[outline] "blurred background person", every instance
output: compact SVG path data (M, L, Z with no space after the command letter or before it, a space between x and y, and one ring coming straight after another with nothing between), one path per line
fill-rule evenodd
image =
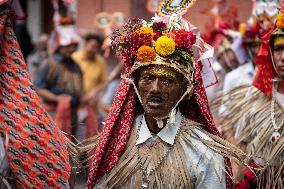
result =
M220 35L216 36L216 41L218 41L215 45L215 52L216 50L214 62L213 61L212 66L215 71L216 75L218 79L218 83L215 85L211 87L206 88L207 95L210 102L212 101L221 95L222 95L224 86L224 81L227 74L238 67L240 63L239 62L237 58L235 53L232 48L232 45L224 34L218 34Z
M75 27L69 24L57 26L53 34L54 45L56 45L55 51L48 60L47 64L43 65L40 70L36 77L35 84L38 93L42 98L45 104L46 109L48 110L51 115L53 115L58 127L59 127L70 136L71 135L75 135L77 126L77 111L80 104L80 100L82 96L83 88L83 75L81 70L77 63L73 60L71 56L75 52L80 39Z
M101 55L101 48L103 39L101 36L94 34L87 34L84 39L84 45L82 50L75 52L72 56L76 62L77 62L81 69L83 74L83 92L84 96L82 97L82 101L85 105L81 107L79 112L79 117L80 127L77 134L80 140L96 135L99 131L99 118L97 114L97 101L99 93L107 79L107 66L104 59Z
M91 99L96 92L100 86L101 85L106 81L107 77L107 66L104 59L101 55L101 47L103 39L101 36L94 34L87 34L84 38L84 46L82 50L77 51L72 55L73 59L77 62L81 69L83 73L84 85L83 90L85 94L86 99L85 100L87 101Z

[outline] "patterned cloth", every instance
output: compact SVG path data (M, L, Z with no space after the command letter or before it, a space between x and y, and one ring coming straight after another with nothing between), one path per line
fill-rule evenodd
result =
M19 188L61 188L66 187L70 176L71 167L69 163L69 155L67 149L67 139L62 133L54 124L44 110L40 104L40 100L32 86L23 57L20 51L19 46L12 28L12 24L9 15L9 9L4 7L0 13L0 86L0 92L1 96L0 101L0 134L4 137L5 145L6 156L14 179L13 183Z
M252 85L259 89L260 91L264 93L271 98L272 94L272 79L274 79L277 75L272 63L270 51L270 41L271 35L275 29L276 28L273 28L267 32L262 38L262 42L257 58L256 57L257 70L256 74L254 78L253 83Z

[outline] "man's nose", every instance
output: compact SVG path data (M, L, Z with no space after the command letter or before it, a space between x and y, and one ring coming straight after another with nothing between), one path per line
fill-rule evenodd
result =
M159 82L160 84L159 78L156 78L151 84L151 86L150 91L153 92L154 92L154 93L159 91Z

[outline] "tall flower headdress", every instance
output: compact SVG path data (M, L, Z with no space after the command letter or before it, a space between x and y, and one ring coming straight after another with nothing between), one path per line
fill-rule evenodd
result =
M135 18L124 25L123 30L119 31L115 31L112 37L112 44L117 53L124 63L121 83L117 91L116 96L100 137L95 151L92 157L91 166L88 179L88 188L93 188L97 180L110 171L115 166L119 159L121 154L125 148L129 138L135 116L138 111L137 106L137 99L138 95L135 92L135 87L132 83L133 79L133 74L139 67L151 65L162 65L173 68L182 74L188 80L188 87L187 94L192 94L190 99L181 105L186 108L185 116L190 119L200 123L204 125L204 129L212 134L219 135L212 118L208 105L205 87L215 84L217 80L211 65L211 59L213 55L213 48L205 43L200 37L197 29L177 15L172 15L168 18L155 16L149 23L141 19Z

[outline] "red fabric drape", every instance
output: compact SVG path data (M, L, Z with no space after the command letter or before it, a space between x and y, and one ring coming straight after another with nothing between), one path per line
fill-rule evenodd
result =
M263 35L262 39L262 43L257 56L256 61L257 67L257 71L252 84L254 86L264 93L265 94L270 97L272 96L272 81L277 75L272 63L270 52L270 41L271 35L275 29L277 27L273 28Z
M27 70L20 48L13 31L8 8L0 12L0 92L1 96L0 101L0 132L8 141L6 148L8 162L13 176L16 187L29 188L62 188L70 177L71 167L69 163L69 156L66 143L67 138L63 135L58 127L56 127L41 105L40 100L33 88Z

